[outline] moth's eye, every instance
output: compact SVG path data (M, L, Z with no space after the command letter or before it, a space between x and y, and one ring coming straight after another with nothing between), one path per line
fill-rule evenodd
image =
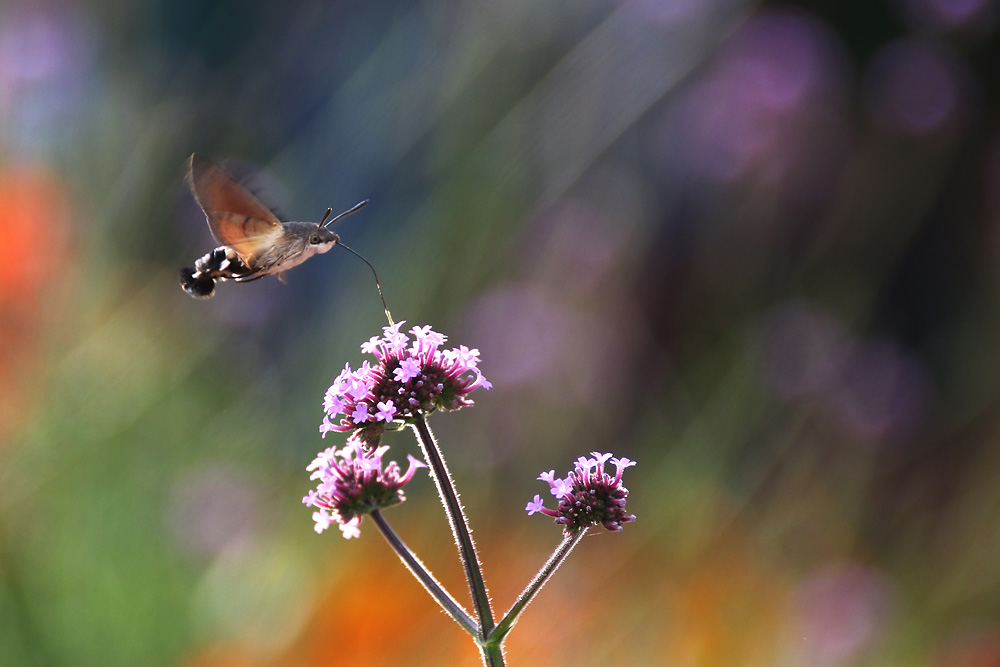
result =
M321 239L320 239L319 235L315 234L312 234L309 239L309 243L313 245L317 245L321 243Z

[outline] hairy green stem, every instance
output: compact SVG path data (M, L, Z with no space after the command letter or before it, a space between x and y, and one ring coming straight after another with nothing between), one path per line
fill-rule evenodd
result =
M584 528L574 535L565 537L537 574L497 625L488 638L488 643L501 643L506 635L516 622L520 614L549 579L587 532L588 528Z
M389 525L379 510L373 510L371 514L372 519L381 532L383 536L397 554L403 563L447 613L464 629L475 637L477 634L477 624L461 606L434 577L431 573L399 537Z
M469 587L478 624L478 634L485 664L489 667L499 667L504 664L498 645L487 646L486 640L492 632L495 626L487 590L483 578L481 568L465 515L460 503L452 480L436 442L424 418L420 416L413 421L414 430L443 504L460 554Z

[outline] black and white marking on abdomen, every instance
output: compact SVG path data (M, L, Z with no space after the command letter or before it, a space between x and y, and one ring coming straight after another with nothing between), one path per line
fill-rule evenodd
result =
M195 261L195 268L182 268L180 274L180 283L183 289L191 295L197 298L210 298L214 293L216 280L228 280L246 277L251 273L251 269L242 261L234 250L222 245Z

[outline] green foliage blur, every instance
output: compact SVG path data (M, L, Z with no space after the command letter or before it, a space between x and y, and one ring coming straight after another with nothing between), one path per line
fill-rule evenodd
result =
M619 534L593 531L532 605L508 639L510 665L996 665L1000 660L1000 274L1000 8L988 0L921 0L753 3L737 0L515 0L511 2L8 1L0 5L0 665L474 665L477 653L394 559L369 522L357 541L312 532L306 467L318 450L342 442L318 436L323 392L385 322L369 268L338 248L275 279L220 285L213 300L194 301L177 287L177 272L216 245L182 178L192 151L225 163L286 220L315 220L369 198L369 207L336 225L343 240L375 264L394 317L446 333L451 344L479 348L493 391L476 393L476 407L431 418L468 509L497 613L502 614L561 538L558 526L523 511L547 469L564 476L578 456L604 450L639 461L625 476L636 521ZM385 513L398 532L462 601L465 585L431 485L424 476L407 487L408 502ZM386 437L398 462L417 452L411 432Z

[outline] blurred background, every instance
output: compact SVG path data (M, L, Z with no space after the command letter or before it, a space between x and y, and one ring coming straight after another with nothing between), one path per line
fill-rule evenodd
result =
M625 476L636 523L585 538L506 642L511 665L1000 665L1000 78L999 5L991 0L806 1L691 0L446 2L6 1L0 5L0 665L475 665L472 644L412 580L367 521L357 541L313 533L306 467L318 450L340 441L318 437L325 388L385 321L370 272L360 261L336 249L275 280L221 285L214 300L197 302L178 289L177 271L216 245L183 180L184 162L194 150L224 161L286 219L313 220L369 197L372 204L336 227L345 241L376 265L393 315L479 349L493 391L476 393L476 407L431 418L467 505L498 614L506 609L561 538L556 525L522 508L548 486L534 478L594 450L638 460ZM386 518L458 597L467 599L450 533L425 475ZM411 432L388 436L396 460L417 452Z

